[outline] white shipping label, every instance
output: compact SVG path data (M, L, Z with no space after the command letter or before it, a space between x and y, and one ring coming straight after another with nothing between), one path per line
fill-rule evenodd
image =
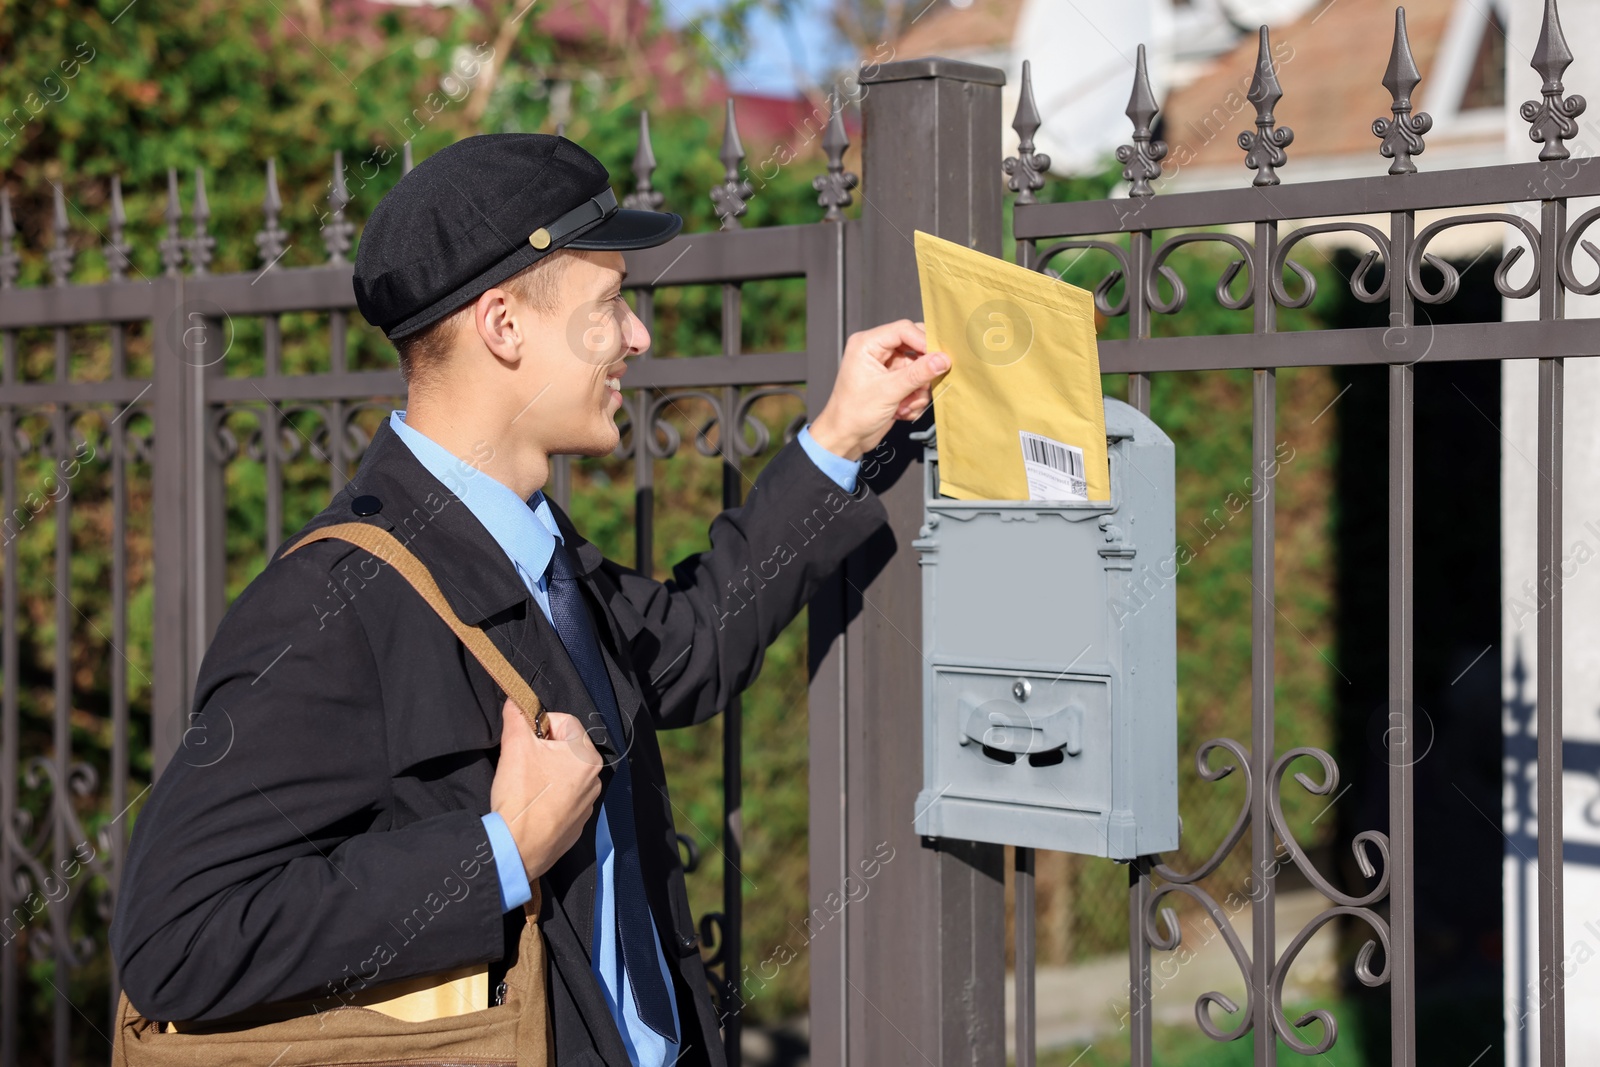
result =
M1083 449L1044 436L1024 431L1018 431L1030 501L1088 501Z

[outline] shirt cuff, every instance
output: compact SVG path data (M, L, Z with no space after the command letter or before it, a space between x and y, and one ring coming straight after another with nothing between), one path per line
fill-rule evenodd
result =
M804 450L818 468L848 494L854 494L860 464L860 460L851 460L833 453L816 441L809 431L809 423L799 433L798 440Z
M499 878L503 913L519 907L531 900L532 892L517 846L503 817L498 812L492 812L481 817L491 845Z

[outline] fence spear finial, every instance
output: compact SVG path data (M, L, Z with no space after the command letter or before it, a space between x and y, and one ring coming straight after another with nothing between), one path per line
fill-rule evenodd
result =
M131 267L130 247L124 240L126 217L119 175L114 173L111 180L110 199L109 238L102 247L112 280L125 280L127 269Z
M1116 158L1125 165L1122 176L1131 183L1129 197L1147 197L1154 194L1150 182L1161 176L1160 161L1167 155L1168 147L1164 141L1153 139L1153 125L1159 110L1148 77L1145 46L1141 43L1137 48L1134 84L1125 113L1133 124L1132 143L1118 147Z
M1034 152L1034 136L1042 124L1034 98L1031 76L1031 62L1024 59L1018 104L1012 124L1019 137L1018 154L1003 160L1002 168L1007 177L1007 188L1018 194L1017 203L1037 203L1035 193L1044 186L1044 174L1052 164L1048 154Z
M825 208L824 221L839 221L843 219L842 210L853 202L851 191L859 185L859 176L844 170L844 155L850 145L843 119L843 101L836 89L833 100L833 110L821 142L826 155L826 172L813 178L813 187L818 193L818 204Z
M254 237L264 269L269 269L285 252L284 241L287 234L278 223L282 205L276 176L275 159L269 158L266 164L266 187L263 202L264 226Z
M176 168L169 167L167 200L165 211L167 234L159 243L165 275L169 277L180 277L184 256L184 244L181 234L180 226L182 215L179 197Z
M52 181L53 193L53 218L52 222L53 240L47 256L54 286L68 285L75 256L71 243L71 238L63 190L58 183Z
M721 230L734 230L740 227L738 220L747 212L747 202L755 193L750 183L739 176L745 154L736 126L733 98L731 94L727 101L723 144L719 156L725 167L724 181L712 190L710 195L721 221Z
M1543 79L1542 100L1524 102L1520 109L1521 117L1530 124L1530 140L1543 145L1538 157L1542 161L1563 160L1571 155L1564 141L1577 135L1578 127L1574 120L1586 110L1586 100L1580 95L1564 96L1563 75L1573 59L1562 30L1555 0L1546 0L1540 32L1530 65Z
M342 150L336 149L334 153L334 172L329 193L330 215L328 221L320 230L330 263L343 263L351 246L354 224L345 219L344 212L350 200L344 175Z
M196 191L192 213L193 233L187 244L192 273L199 275L206 274L216 241L215 237L210 235L207 229L210 212L201 168L197 167L195 171Z
M1274 108L1283 96L1272 61L1268 26L1262 25L1259 31L1259 46L1255 72L1247 95L1256 110L1256 132L1241 132L1236 142L1246 152L1246 166L1257 171L1253 186L1273 186L1281 183L1275 169L1286 164L1285 148L1293 141L1293 129L1275 126Z
M658 210L664 201L664 194L652 187L652 176L657 164L652 148L647 110L641 110L639 117L639 127L636 151L632 165L636 189L623 198L623 207L633 209Z
M1381 139L1380 155L1394 160L1387 172L1392 175L1415 173L1417 168L1411 157L1423 153L1425 146L1423 135L1431 129L1433 119L1424 111L1411 115L1412 95L1422 79L1408 41L1404 7L1396 7L1395 30L1389 63L1382 82L1392 97L1392 118L1380 117L1372 122L1372 133Z

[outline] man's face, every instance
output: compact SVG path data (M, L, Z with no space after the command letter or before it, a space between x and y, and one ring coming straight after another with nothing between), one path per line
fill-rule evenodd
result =
M562 332L540 345L546 367L546 390L526 411L529 417L537 420L544 448L550 454L605 455L617 446L619 434L613 416L622 403L619 380L625 370L624 360L649 348L649 334L623 297L621 287L626 271L622 253L585 251L566 257L559 287L560 295L551 325Z

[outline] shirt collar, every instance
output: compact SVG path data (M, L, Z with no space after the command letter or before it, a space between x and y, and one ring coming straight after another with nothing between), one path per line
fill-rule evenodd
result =
M462 458L457 457L430 438L406 424L404 410L394 410L389 418L392 429L424 467L463 503L522 573L531 590L547 571L557 541L564 541L542 490L524 501L510 488Z

